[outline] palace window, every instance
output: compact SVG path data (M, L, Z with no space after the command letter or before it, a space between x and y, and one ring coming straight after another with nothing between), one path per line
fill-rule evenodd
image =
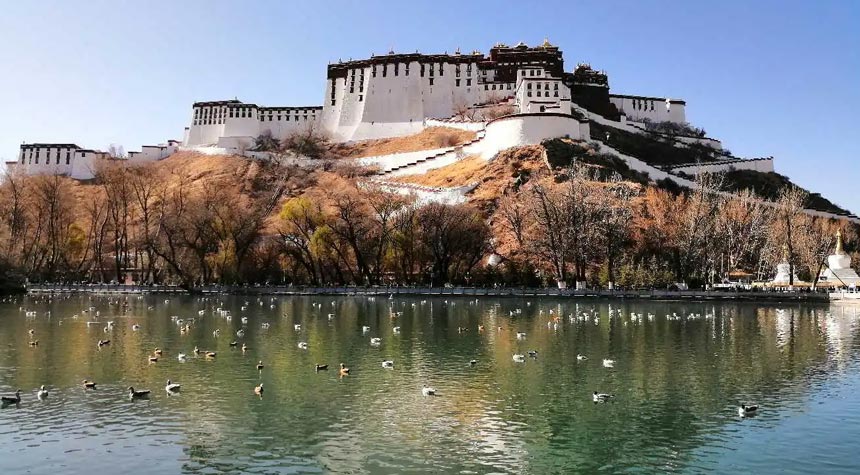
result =
M471 86L472 84L472 80L471 78L467 78L466 83L467 86Z
M439 66L439 75L442 76L444 75L444 63L440 63Z
M395 63L394 66L394 74L395 76L399 76L399 63Z
M489 90L489 85L485 84L485 91Z
M424 77L425 75L425 65L422 63L420 66L420 77Z
M527 84L527 89L531 90L532 88L532 84L533 83L529 82Z
M382 77L387 77L387 64L383 64Z
M532 97L532 92L530 91L528 91L527 94L528 97Z
M429 85L432 86L434 85L434 79L435 78L431 77L429 79Z
M362 102L363 100L363 94L360 94L359 97L359 102Z
M458 87L462 84L460 84L461 80L460 79L456 79L455 82L455 86Z
M70 151L67 151L66 154L66 165L69 165L70 163L71 155Z
M59 164L60 162L60 151L58 148L55 159L55 164Z
M376 78L376 65L373 65L372 68L372 77Z
M409 63L406 63L405 66L405 76L409 76Z
M431 62L429 70L429 74L431 77L434 76L435 68L435 64L432 64Z
M558 90L554 91L554 97L559 97L558 91L556 91Z

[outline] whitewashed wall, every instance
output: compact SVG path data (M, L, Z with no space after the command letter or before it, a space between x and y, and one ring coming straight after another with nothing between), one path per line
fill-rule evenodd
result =
M614 95L610 94L610 102L616 106L620 112L624 113L629 118L636 120L640 120L647 119L656 122L668 121L678 123L682 123L686 122L685 109L685 104L681 101L676 101L664 98L653 98L633 96Z
M568 136L574 140L588 139L587 130L587 124L582 124L576 119L570 115L550 114L519 114L505 117L489 122L486 127L486 134L479 147L481 156L487 159L491 158L500 151L511 147L534 144L538 144L547 139ZM585 136L582 126L585 125Z

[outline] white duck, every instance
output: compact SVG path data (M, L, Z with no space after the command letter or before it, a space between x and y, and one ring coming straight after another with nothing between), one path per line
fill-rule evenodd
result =
M614 395L603 393L599 393L595 390L593 393L593 401L596 403L601 402L605 402L610 399L615 397L614 396Z
M610 368L614 367L615 361L616 360L610 359L603 359L603 361L602 363L604 367Z
M394 366L394 361L392 360L386 360L382 362L382 367L385 368L393 368Z
M424 385L422 389L422 394L425 396L435 396L436 392L435 388L429 387L425 385Z
M39 390L37 394L38 399L43 399L47 397L48 395L48 391L45 387L44 385L41 385Z
M740 417L748 417L757 414L758 405L751 405L741 404L738 408L738 413Z
M165 390L168 392L176 392L180 391L181 385L177 383L172 383L170 379L168 379L166 383Z
M584 355L580 354L577 354L577 361L584 361L588 359L588 357Z
M381 343L381 338L377 337L374 337L370 339L370 342L371 346L379 346Z
M306 349L308 348L308 344L305 342L299 342L297 346L301 349Z
M525 356L522 354L514 354L513 357L513 361L516 362L524 362L525 360Z

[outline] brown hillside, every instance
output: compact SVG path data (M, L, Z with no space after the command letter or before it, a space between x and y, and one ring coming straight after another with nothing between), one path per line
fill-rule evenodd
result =
M475 132L446 127L430 127L417 134L409 136L372 140L359 141L345 144L337 144L332 146L332 152L345 158L358 158L371 156L410 152L448 147L467 142L475 138Z

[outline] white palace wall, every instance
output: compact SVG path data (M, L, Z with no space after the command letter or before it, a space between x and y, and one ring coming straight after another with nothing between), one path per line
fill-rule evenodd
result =
M661 98L640 96L618 95L609 94L610 102L616 106L619 111L626 115L628 119L640 121L646 119L655 122L663 122L667 121L679 123L686 123L685 108L685 102L683 101Z

